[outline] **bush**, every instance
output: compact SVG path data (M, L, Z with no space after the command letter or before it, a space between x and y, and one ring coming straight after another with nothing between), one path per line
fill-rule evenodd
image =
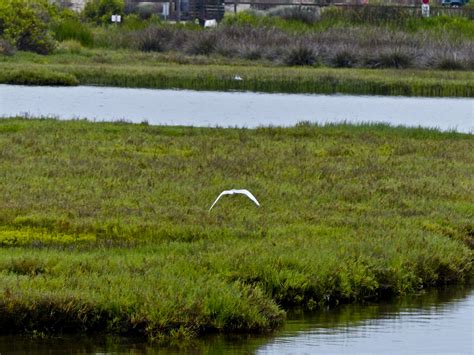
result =
M437 70L438 69L445 70L461 70L465 69L462 63L454 58L444 57L446 58L441 58L436 65Z
M331 21L348 22L354 24L373 24L377 25L389 23L398 24L403 24L409 19L415 17L410 10L402 7L372 6L351 6L353 7L339 8L329 8L322 13L322 19Z
M284 60L286 65L293 66L314 65L316 62L316 55L314 50L309 47L300 44L297 46L290 49L287 54Z
M96 22L98 24L102 24L111 23L111 15L119 15L124 16L124 11L125 5L123 0L91 0L87 2L83 12L84 17L89 20Z
M56 43L53 38L49 30L49 25L57 16L57 11L55 7L50 6L46 0L38 0L34 2L23 0L3 0L0 3L0 35L13 46L20 50L31 51L41 54L47 54L53 51Z
M381 54L380 59L383 68L395 68L400 69L407 68L412 66L413 60L409 53L404 52L400 51L392 51L392 52Z
M335 53L335 54L330 60L331 67L332 66L338 68L350 68L354 67L357 63L357 59L356 55L352 52L346 49L345 49Z
M170 47L170 43L175 35L174 31L168 27L162 26L154 26L148 28L144 30L134 32L131 37L133 41L137 41L139 44L139 50L147 52L151 51L160 52L166 51Z
M410 53L405 52L398 50L393 50L393 51L371 55L365 58L364 65L368 68L392 68L401 69L411 67L413 64L414 59Z
M320 19L320 14L319 9L309 8L310 7L287 6L280 6L269 10L268 13L269 16L274 16L282 18L286 20L290 20L299 21L309 25L313 24Z
M55 25L53 26L54 36L56 40L60 41L71 40L75 40L79 42L84 46L88 46L89 47L93 46L94 38L91 30L83 24L77 19L72 19L68 18L60 21Z
M141 30L146 28L150 25L149 21L145 21L140 18L137 14L132 13L127 15L123 18L123 23L122 28L126 31L132 31Z
M60 43L58 49L59 52L75 54L79 54L81 53L83 48L80 42L73 40L68 40Z
M143 20L147 20L151 18L154 15L156 15L160 13L160 7L161 5L154 3L147 3L143 4L139 4L137 7L137 13L139 17Z
M15 51L14 47L7 41L1 38L0 39L0 55L4 55L9 56L13 55Z
M196 37L189 41L187 49L187 53L194 55L209 55L213 53L216 49L217 41L217 33L212 30L206 30L202 31L196 32Z

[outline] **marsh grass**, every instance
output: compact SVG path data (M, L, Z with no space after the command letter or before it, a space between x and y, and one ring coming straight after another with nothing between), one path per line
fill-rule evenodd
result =
M87 25L82 23L76 19L64 19L53 25L52 29L55 35L55 39L59 41L72 40L78 41L81 45L89 47L93 46L94 39L92 30Z
M72 332L100 332L144 336L152 340L186 339L210 332L268 331L281 323L290 307L316 308L348 302L380 299L388 295L408 293L430 286L466 279L472 271L473 185L474 142L472 135L379 125L336 125L318 126L302 123L292 128L262 127L255 130L214 128L172 127L79 121L31 120L17 118L0 120L0 241L5 241L0 249L0 329L4 332L38 332L45 335ZM223 199L210 214L207 208L222 189L242 187L251 190L261 202L261 209L239 195Z
M11 62L5 60L0 65L0 83L42 85L93 85L152 88L169 88L203 90L235 90L263 92L312 93L338 93L380 95L428 96L449 96L474 97L474 83L471 72L398 70L376 70L282 67L227 65L185 65L152 63L152 55L149 60L139 56L137 60L143 60L143 65L130 65L126 54L117 56L114 52L101 52L92 55L83 49L79 55L67 53L49 58L50 64L42 58L37 58L44 63L31 64L35 59L28 55L25 61ZM310 52L308 56L296 57L300 60L314 60ZM237 74L245 80L239 81L233 80ZM78 63L73 66L69 63Z
M48 86L52 85L61 86L74 86L80 84L76 77L72 74L50 70L43 68L26 68L22 66L17 67L3 68L0 74L0 83L22 85L41 85Z
M167 24L154 19L141 22L136 18L125 19L123 26L108 26L92 27L82 24L85 37L71 35L75 27L73 20L65 20L55 33L62 41L53 55L42 56L18 52L11 56L0 55L0 82L13 84L72 85L76 84L155 88L181 88L201 90L239 90L298 93L333 93L426 96L473 96L474 34L473 22L463 18L441 18L423 20L412 16L405 19L403 14L393 17L402 21L363 21L372 14L370 9L339 13L338 9L328 9L319 14L310 14L307 9L296 10L276 9L274 14L242 13L227 17L217 29L204 30L193 24ZM442 70L463 72L446 80L447 75ZM354 70L335 71L329 68L350 68ZM92 42L86 32L91 30L94 37ZM232 80L236 75L243 77L243 81ZM398 72L384 71L398 68ZM370 71L354 69L375 69ZM297 66L304 67L299 72Z
M248 20L243 23L229 21L213 30L202 30L186 27L177 27L161 24L133 31L111 29L106 31L102 29L96 33L96 43L105 43L108 48L163 52L174 52L195 55L212 55L219 54L228 58L226 62L237 59L265 58L274 64L301 65L309 65L307 60L288 60L288 51L281 49L290 48L290 56L294 57L306 53L315 52L318 60L310 60L310 64L317 62L329 67L333 66L335 56L339 53L341 48L351 48L352 55L358 60L352 61L356 67L374 68L373 64L362 59L368 56L379 58L380 67L412 68L436 68L436 59L450 52L453 56L453 61L464 67L474 55L472 38L465 35L455 37L451 32L436 34L429 30L421 30L411 34L406 30L384 26L380 27L355 23L348 26L332 26L323 30L291 31L273 26L258 27ZM255 48L259 48L259 54L255 56Z

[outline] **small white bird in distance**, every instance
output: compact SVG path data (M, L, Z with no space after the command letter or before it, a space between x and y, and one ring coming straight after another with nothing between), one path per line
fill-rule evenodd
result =
M219 195L211 206L209 210L209 213L211 210L221 197L225 195L241 194L245 195L250 199L259 207L261 206L253 194L249 191L245 189L233 189L231 190L225 190Z
M237 81L243 81L243 78L238 75L235 75L233 79Z

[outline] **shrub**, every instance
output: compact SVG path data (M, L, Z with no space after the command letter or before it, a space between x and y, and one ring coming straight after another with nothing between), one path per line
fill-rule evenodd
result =
M280 6L269 10L268 13L269 16L274 16L282 18L286 20L290 20L299 21L309 25L313 24L320 19L320 12L315 8L306 7L290 6Z
M123 24L122 27L125 31L127 30L131 31L142 30L146 28L150 25L149 21L145 21L140 18L139 15L135 14L136 13L133 13L126 15L123 20Z
M72 19L68 18L60 21L53 26L54 36L56 40L60 41L71 40L75 40L79 42L84 46L92 47L94 40L93 35L91 30L83 24L77 19Z
M10 56L14 54L15 50L14 48L9 42L2 38L0 38L0 55L3 55Z
M175 35L174 31L168 27L164 26L154 26L148 28L144 30L134 32L131 36L132 40L139 42L139 49L146 52L153 51L160 52L165 51L170 48L170 44L173 39Z
M250 60L257 60L261 59L263 55L262 52L262 51L259 46L253 45L248 45L242 50L243 54L242 53L243 58Z
M385 68L395 68L399 69L406 68L410 67L412 65L413 59L410 54L405 52L399 51L392 51L392 52L381 54L380 57L381 66Z
M289 49L286 55L284 60L286 65L293 66L314 65L316 62L316 56L315 51L311 48L301 44Z
M154 15L159 14L159 8L161 5L154 3L145 3L143 4L139 4L137 7L137 13L139 17L143 20L145 20L149 19Z
M414 58L410 53L397 50L367 56L364 61L364 66L371 68L395 68L399 69L406 68L412 66Z
M3 0L0 4L0 35L13 46L20 50L31 51L41 54L47 54L53 51L56 44L49 30L49 25L57 14L56 9L48 4L47 0L38 0L34 2L23 0Z
M123 0L91 0L87 2L83 12L84 17L97 23L97 24L101 24L110 23L112 14L119 15L124 15L124 11L125 5Z
M344 22L348 22L354 24L374 24L378 25L388 23L402 24L414 16L410 10L402 7L372 6L351 6L353 7L339 8L330 8L324 11L321 16L323 20Z
M250 11L246 11L240 12L236 14L231 14L227 13L222 20L221 24L227 26L256 26L260 25L260 21L264 16L260 13L252 10Z
M80 42L73 40L68 40L60 43L58 47L58 51L68 53L76 54L80 54L83 48Z
M352 52L346 49L338 51L337 51L334 56L330 59L330 65L337 68L350 68L354 67L357 63L357 59L356 55Z
M459 61L454 58L444 57L446 58L442 58L437 62L436 67L437 69L446 70L463 70L464 68L463 64Z
M204 31L200 31L196 33L195 37L190 40L188 44L186 49L187 53L194 55L209 55L213 53L216 49L217 39L217 33L212 30L206 30Z

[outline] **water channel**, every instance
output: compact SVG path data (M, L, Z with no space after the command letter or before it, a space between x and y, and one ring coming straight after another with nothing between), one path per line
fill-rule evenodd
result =
M26 337L0 337L0 354L92 354L149 353L172 354L176 353L215 354L241 353L248 354L336 354L344 353L357 354L474 354L474 286L452 286L443 289L433 290L417 295L398 298L387 302L365 305L345 305L329 310L321 310L313 313L297 312L290 314L287 321L281 329L272 334L258 335L209 336L183 347L178 346L165 348L137 340L118 338L79 338L61 337L49 339L34 339Z
M454 130L470 133L474 132L474 99L458 98L437 98L331 95L271 94L244 92L215 92L180 90L158 90L83 86L75 87L32 87L12 85L0 85L0 117L23 115L35 117L50 116L65 119L84 118L103 121L124 120L137 123L146 121L152 124L204 126L233 126L253 128L259 126L290 126L302 121L323 123L332 122L383 122L395 125L434 127L444 130Z

